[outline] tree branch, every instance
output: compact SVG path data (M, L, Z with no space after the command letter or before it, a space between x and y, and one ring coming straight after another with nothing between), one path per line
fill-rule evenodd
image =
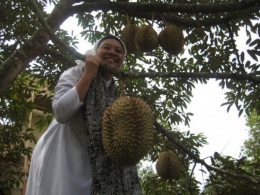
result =
M205 161L201 159L190 151L184 146L179 142L168 132L167 132L156 120L154 124L156 129L156 130L166 137L182 150L190 157L196 161L196 162L201 164L207 168L207 170L212 171L214 171L218 173L227 175L238 179L242 179L248 182L256 184L260 183L260 182L253 178L248 177L244 175L233 174L222 170L212 166L208 165Z
M125 2L110 2L104 1L92 3L87 2L80 5L73 6L71 9L71 13L80 13L103 10L122 12L122 13L135 11L149 13L157 12L164 13L194 13L198 14L199 13L210 14L214 13L233 12L245 10L251 8L259 8L259 0L245 0L240 2L231 2L223 3L215 4L217 3L211 4L189 4L161 3L157 2L151 3L147 3Z
M181 17L172 16L172 14L166 14L168 13L163 14L156 12L154 14L154 19L160 21L161 21L161 16L163 15L165 19L166 22L175 24L186 27L198 27L198 22L200 27L203 26L205 27L210 26L214 26L225 23L228 21L236 20L238 19L242 19L246 17L251 18L253 17L252 13L259 12L259 8L252 8L238 12L228 14L224 14L219 16L216 16L212 19L207 19L207 18L199 20L193 20L192 18L188 19L183 19L185 18ZM151 13L133 11L132 12L128 12L129 16L133 16L143 18L150 19L151 17Z
M57 59L62 62L65 66L65 67L69 68L78 64L75 61L75 60L70 59L66 56L54 49L50 48L46 46L44 50L44 53L47 54L51 55L53 58Z
M131 16L149 19L151 18L151 13L153 13L155 20L161 21L161 16L164 15L166 22L173 23L188 27L196 27L199 22L192 19L184 19L181 17L172 16L172 13L195 14L203 13L204 14L209 14L224 13L226 14L221 14L213 19L206 19L199 21L201 26L213 26L224 23L231 20L236 19L247 17L253 17L253 13L259 13L259 4L258 0L246 0L248 1L234 2L230 3L212 4L187 4L157 3L139 3L117 2L108 2L83 3L84 4L74 6L70 9L71 15L75 14L102 10L105 11L109 11L123 13L127 12Z
M50 38L51 40L59 45L68 52L72 55L77 58L83 59L84 57L83 55L77 52L75 48L71 47L68 45L57 36L56 35L46 21L44 17L35 0L29 0L34 9L34 11L38 18L41 24L50 36Z
M50 39L49 34L42 29L39 29L33 34L31 38L27 41L18 49L1 64L0 69L0 93L2 93L16 78L24 69L29 62L42 53L46 44ZM61 24L69 17L68 11L67 11L69 7L73 5L78 0L60 0L49 17L48 16L47 22L53 30L58 29Z
M139 72L135 73L131 72L125 72L121 70L114 67L111 67L105 64L100 64L100 68L102 69L102 68L112 73L117 77L122 78L122 77L135 78L143 78L148 77L150 78L159 77L163 78L168 77L172 77L189 78L212 79L210 78L220 79L224 79L243 80L247 80L253 82L255 85L260 83L260 77L252 74L247 74L227 73L214 73L200 72L196 73L178 72Z

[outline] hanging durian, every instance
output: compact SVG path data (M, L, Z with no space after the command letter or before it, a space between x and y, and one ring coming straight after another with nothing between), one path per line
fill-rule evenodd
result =
M122 29L121 35L121 39L125 44L127 51L128 54L133 54L139 51L138 50L138 49L135 43L135 38L138 31L139 27L134 24L129 24L131 23L127 24L123 30Z
M137 32L138 34L139 27L134 24L131 23L130 20L128 13L126 11L126 15L127 23L124 29L122 30L121 35L121 39L125 44L127 51L128 54L133 54L138 52L138 49L135 43L135 39Z
M168 151L164 151L159 154L158 159L156 165L156 169L158 176L165 180L169 179L170 180L174 179L178 179L180 175L181 167L181 163L178 158L177 155L172 152Z
M159 44L158 36L157 32L153 29L154 17L154 11L152 14L152 21L151 25L145 25L141 26L135 38L136 46L137 44L138 49L143 52L152 52Z
M153 119L153 115L152 111L150 107L146 102L139 98L132 97L126 96L122 96L116 100L113 104L106 109L103 116L102 125L102 136L104 148L107 153L113 161L121 165L133 165L139 162L149 151L153 145L153 136L154 132Z
M183 50L184 42L184 38L183 33L181 29L175 26L166 26L166 28L162 30L159 34L159 43L162 48L163 49L167 52L172 55L177 55Z
M136 44L139 50L143 52L150 52L154 50L158 45L159 44L158 40L158 36L157 32L153 29L152 25L144 25L142 26L141 26L135 38Z

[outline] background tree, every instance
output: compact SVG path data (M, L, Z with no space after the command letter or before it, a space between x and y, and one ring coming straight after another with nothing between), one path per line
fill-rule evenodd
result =
M246 124L249 129L249 137L244 143L243 153L251 159L256 162L260 162L260 115L255 112L257 111L253 111L247 119L247 123Z
M137 25L152 24L158 33L168 25L174 25L182 29L185 37L185 45L182 55L175 56L167 53L159 46L151 52L147 52L128 55L126 61L123 72L111 70L102 63L101 67L109 70L125 81L125 90L127 95L139 96L151 105L155 115L156 139L149 160L154 162L159 152L163 149L161 136L166 137L165 141L168 149L176 152L183 163L184 172L179 180L183 180L193 174L188 165L193 162L200 163L212 176L221 175L234 181L234 178L250 186L259 185L259 180L238 169L223 169L223 158L216 159L217 163L208 166L199 156L199 147L206 143L203 135L195 135L187 133L187 137L175 131L175 125L182 123L188 125L192 114L185 111L192 97L192 91L198 82L206 84L208 79L215 78L219 80L220 87L228 89L226 100L223 104L229 110L232 105L236 105L240 116L244 111L248 115L254 108L258 114L260 110L259 95L259 65L260 45L259 0L234 1L228 0L173 0L163 0L150 2L143 0L131 2L63 0L58 1L54 0L16 0L12 1L1 1L0 6L1 11L0 36L1 47L0 52L0 95L1 125L0 134L1 162L6 168L11 164L13 169L8 169L3 177L2 171L0 188L9 189L17 181L15 176L22 177L23 172L16 168L25 155L29 155L31 150L24 146L23 141L30 140L35 141L30 128L24 133L21 126L26 124L28 115L35 105L27 100L32 93L38 97L42 96L47 108L46 113L51 113L50 102L52 94L40 89L48 88L51 92L61 73L69 67L75 65L75 60L83 60L84 56L76 51L78 42L75 36L68 33L59 27L68 17L75 16L78 20L78 25L82 27L81 35L87 42L92 43L104 35L109 34L120 36L122 30L127 23L127 14L130 18L130 22ZM51 119L49 114L38 123L40 128ZM47 2L55 6L50 14L46 13ZM244 41L247 47L242 49L237 47L237 41ZM248 39L244 40L239 39L239 32L245 32ZM197 186L197 181L192 179L189 186ZM191 187L196 191L197 187ZM192 193L192 189L187 192Z
M241 152L241 159L235 159L229 156L222 156L216 152L212 160L213 164L222 168L230 172L238 173L239 172L244 173L249 176L255 179L255 180L259 180L260 169L259 149L260 117L254 110L247 118L247 122L246 124L249 129L249 139L245 140L244 145ZM209 176L209 178L203 194L208 195L213 194L240 194L255 195L260 194L260 189L258 185L253 185L249 183L242 182L238 180L234 180L232 181L230 177L223 177L223 175L215 174Z

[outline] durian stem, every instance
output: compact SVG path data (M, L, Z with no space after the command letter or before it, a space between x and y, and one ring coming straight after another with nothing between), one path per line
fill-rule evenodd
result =
M127 11L126 13L126 16L127 24L131 24L129 16Z
M165 19L165 18L161 13L161 18L165 27L165 29L168 25L168 24Z
M153 26L154 22L154 11L152 14L152 22L151 26Z
M121 97L125 96L125 79L124 78L120 78L119 81L120 91L120 95Z
M162 136L162 141L163 147L163 151L167 151L165 140L164 136Z

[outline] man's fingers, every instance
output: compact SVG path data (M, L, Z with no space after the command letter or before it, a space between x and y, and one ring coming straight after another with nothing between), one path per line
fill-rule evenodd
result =
M101 63L101 59L96 56L88 56L85 61L87 64L90 63L95 65L99 65Z

